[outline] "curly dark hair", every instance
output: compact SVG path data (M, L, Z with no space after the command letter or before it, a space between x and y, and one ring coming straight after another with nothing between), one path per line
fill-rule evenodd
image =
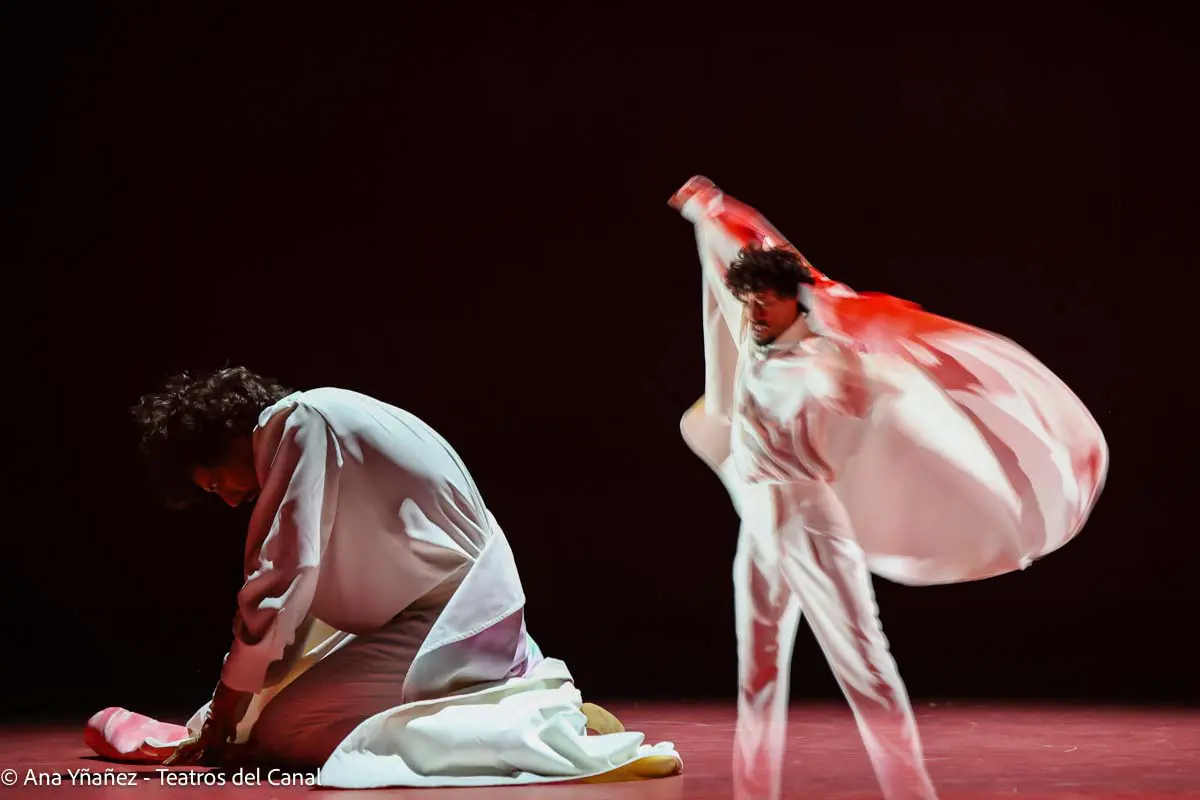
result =
M170 377L160 392L144 394L131 410L139 430L139 447L152 481L170 507L183 508L191 505L202 496L191 477L195 467L214 467L224 459L233 440L252 433L262 411L292 392L274 380L261 376L244 367L230 367L199 376L183 373Z
M732 293L740 300L750 294L772 290L781 297L793 298L798 296L800 284L814 284L814 278L800 256L793 251L786 249L765 249L756 243L743 248L729 267L725 281Z

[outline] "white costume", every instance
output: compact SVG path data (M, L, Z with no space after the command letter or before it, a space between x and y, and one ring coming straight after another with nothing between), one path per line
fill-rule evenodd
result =
M816 286L803 292L814 336L805 337L803 319L765 347L753 343L740 306L723 282L737 251L749 243L795 250L754 210L726 196L705 178L693 178L671 201L694 224L703 271L706 395L681 421L684 439L721 477L742 519L734 578L739 657L739 721L734 757L736 798L779 798L792 648L802 611L851 705L885 797L934 798L910 704L878 620L870 572L907 584L931 584L980 579L1024 568L1078 534L1101 490L1108 465L1108 450L1096 422L1070 390L1024 350L993 334L928 314L895 298L860 295L814 271Z
M231 688L256 694L239 728L239 742L251 737L264 758L321 768L321 784L338 787L497 785L570 780L607 773L650 755L680 759L669 743L649 747L638 732L587 735L580 696L564 663L544 657L525 630L523 590L508 542L456 452L436 432L412 414L350 391L325 388L291 395L263 412L252 441L262 491L250 524L245 565L247 580L239 595L234 642L224 664L222 678ZM115 749L155 758L169 752L172 743L152 741ZM283 680L265 688L269 666L287 655ZM207 704L187 724L194 734L204 722Z

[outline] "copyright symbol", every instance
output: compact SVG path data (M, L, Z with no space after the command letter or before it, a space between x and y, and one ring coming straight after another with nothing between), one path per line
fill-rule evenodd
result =
M5 769L0 775L0 783L6 786L12 786L16 784L18 777L16 770L12 769Z

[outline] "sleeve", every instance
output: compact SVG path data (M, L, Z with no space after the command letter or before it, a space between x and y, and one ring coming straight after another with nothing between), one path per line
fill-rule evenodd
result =
M722 322L728 335L737 343L745 333L743 306L728 288L725 281L729 266L742 248L754 239L732 230L725 224L725 196L708 180L699 176L692 179L671 198L670 205L694 226L698 253L702 269L705 327Z
M234 690L254 693L263 689L270 665L281 658L294 640L310 609L336 507L340 460L338 446L322 415L300 404L288 413L249 529L246 554L246 581L238 594L233 643L223 665L221 681Z
M728 422L732 413L734 382L741 344L747 332L742 305L727 287L725 280L729 265L745 242L743 237L733 234L722 224L723 194L706 179L697 176L691 180L671 198L670 205L693 224L702 277L702 324L705 366L705 415Z

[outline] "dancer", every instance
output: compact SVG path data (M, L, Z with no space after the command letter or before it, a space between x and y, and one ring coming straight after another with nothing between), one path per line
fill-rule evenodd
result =
M703 274L706 392L680 423L685 441L719 474L742 520L734 576L739 658L739 717L734 756L735 797L780 798L792 648L801 613L807 620L852 708L882 790L887 798L935 798L908 696L879 623L870 573L912 586L976 580L1015 571L1059 548L1079 532L1101 491L1109 463L1106 442L1095 421L1075 395L1031 355L1003 337L933 315L894 297L857 294L820 273L757 212L722 193L710 180L696 176L670 202L694 225Z
M232 642L214 696L170 742L170 732L120 736L127 715L108 713L90 727L93 747L107 755L179 764L220 762L238 744L240 760L321 769L321 784L341 787L487 785L663 776L677 772L682 763L670 743L650 747L600 708L583 703L563 662L545 657L525 630L523 589L509 543L457 453L439 434L411 413L354 392L330 388L295 392L241 367L174 381L162 392L145 396L135 411L148 463L176 504L203 489L233 506L253 502Z

